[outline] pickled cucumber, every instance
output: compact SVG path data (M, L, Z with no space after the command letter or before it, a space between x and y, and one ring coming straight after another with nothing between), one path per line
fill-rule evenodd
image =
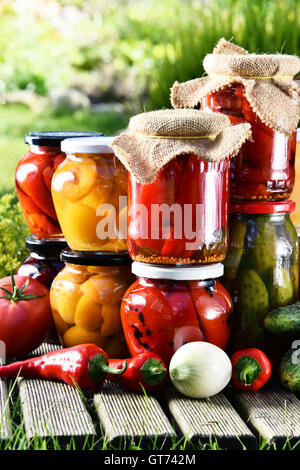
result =
M256 219L256 233L248 232L246 236L247 244L247 261L252 268L256 271L265 283L269 280L270 273L273 268L275 262L276 248L276 231L275 227L266 217L261 216Z
M270 291L270 305L271 309L291 304L293 302L294 294L293 284L289 274L284 267L275 267L272 273L272 277Z
M264 325L266 330L275 337L284 340L295 340L300 337L300 301L299 301L287 306L277 308L268 313L264 321Z
M279 375L280 373L280 381L284 388L293 392L300 392L300 340L296 340L292 345L290 349L286 352L281 361L280 366Z
M230 222L229 246L226 257L224 261L224 276L227 281L231 281L235 279L243 253L245 235L246 235L247 224L246 220L234 218L232 218Z
M263 337L263 326L264 320L269 310L269 301L267 289L261 278L256 271L250 269L241 271L239 276L240 284L240 296L242 307L245 328L247 332L246 334L255 342L260 341Z

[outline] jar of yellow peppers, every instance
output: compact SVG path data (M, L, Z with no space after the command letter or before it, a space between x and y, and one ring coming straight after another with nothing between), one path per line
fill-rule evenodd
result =
M126 235L127 200L127 170L115 156L110 144L112 137L68 138L61 143L61 149L67 155L65 160L56 170L52 179L51 191L56 213L66 240L71 250L84 251L104 251L121 252L127 250Z
M50 301L54 322L63 347L69 347L85 343L92 343L96 344L105 350L110 358L129 357L123 333L120 317L120 306L123 295L135 278L131 273L131 260L127 254L105 253L79 253L67 249L61 252L61 260L65 262L65 266L53 281L50 292Z

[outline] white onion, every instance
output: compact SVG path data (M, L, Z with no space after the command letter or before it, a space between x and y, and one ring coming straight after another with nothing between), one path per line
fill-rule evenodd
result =
M220 348L212 344L201 341L184 344L176 351L171 359L169 367L169 372L172 383L177 390L188 397L197 398L208 398L222 391L230 381L232 373L232 367L231 362L227 354Z

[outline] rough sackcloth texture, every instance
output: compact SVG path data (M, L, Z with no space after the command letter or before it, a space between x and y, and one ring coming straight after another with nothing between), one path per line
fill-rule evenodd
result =
M227 157L235 156L244 142L251 137L251 128L248 123L231 126L229 118L221 114L188 109L170 109L155 111L139 114L131 118L127 132L121 134L113 139L112 147L116 155L128 170L133 174L137 181L147 185L155 180L160 169L172 159L180 155L193 153L204 160L212 162L218 162Z
M209 94L220 90L225 87L234 83L240 83L244 85L246 98L255 112L266 125L290 137L296 129L300 116L300 98L296 90L299 88L293 77L300 72L300 60L297 56L277 54L250 54L242 48L222 38L214 49L212 54L208 54L204 59L203 65L208 76L181 83L175 82L171 90L171 103L174 108L186 108L193 107L199 104L202 98Z

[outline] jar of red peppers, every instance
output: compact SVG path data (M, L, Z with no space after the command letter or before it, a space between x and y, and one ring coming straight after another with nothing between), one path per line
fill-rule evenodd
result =
M112 145L117 155L130 171L128 201L128 220L127 239L128 251L132 259L139 262L159 264L207 264L222 261L226 255L227 245L227 227L229 188L229 173L230 159L249 135L249 125L245 124L233 127L225 116L192 110L163 110L138 115L130 120L130 132L115 138Z
M39 239L31 235L25 240L26 246L30 253L24 260L18 269L18 274L36 279L47 287L50 288L54 279L64 266L64 262L60 260L60 254L63 249L67 248L67 244L64 238L47 239Z
M237 83L221 90L210 94L201 100L201 108L205 111L221 112L227 115L233 124L248 121L251 125L253 140L245 142L236 158L232 160L230 171L230 198L238 200L283 200L288 198L291 194L294 186L295 174L294 166L295 160L296 136L295 131L290 138L281 132L275 130L263 123L251 106L245 95L245 89L243 85Z
M219 263L203 267L197 266L174 267L134 262L132 266L132 271L138 278L127 291L123 299L121 309L121 316L123 328L129 352L133 356L146 351L152 351L159 355L168 364L172 356L179 347L188 342L197 341L206 341L225 349L227 344L230 330L229 321L232 308L232 302L228 293L218 279L223 273L223 265Z
M269 336L264 327L264 320L268 312L276 308L291 304L298 300L299 279L297 234L289 214L295 209L294 201L279 201L277 202L249 203L230 203L229 238L229 246L226 258L224 262L225 270L223 282L232 297L234 304L234 310L230 343L230 350L235 350L250 347L256 347L266 352L272 360L279 359L287 346L279 343Z
M110 358L128 357L128 353L121 324L120 313L120 306L122 298L126 290L135 277L131 274L131 260L127 254L120 254L104 252L100 253L91 252L79 253L64 249L61 254L61 260L65 263L65 267L56 277L52 285L50 293L50 301L54 322L63 347L71 347L79 344L90 343L96 344L104 349Z
M60 144L63 139L82 136L101 135L100 133L94 132L50 131L48 132L34 132L26 135L25 141L30 147L28 152L22 157L17 166L16 171L16 188L22 211L30 231L38 238L43 238L62 237L62 232L56 214L53 203L51 193L51 181L53 174L56 169L65 158L65 154L60 149Z
M276 54L250 54L242 48L222 39L217 45L213 52L205 57L203 64L208 76L181 84L175 83L172 90L172 103L174 107L201 105L202 110L225 114L229 117L232 124L250 123L252 132L252 139L245 142L235 159L231 159L230 180L230 198L234 200L267 201L286 200L292 193L295 175L294 166L295 161L296 131L300 110L300 100L292 77L300 71L300 59L295 56Z

